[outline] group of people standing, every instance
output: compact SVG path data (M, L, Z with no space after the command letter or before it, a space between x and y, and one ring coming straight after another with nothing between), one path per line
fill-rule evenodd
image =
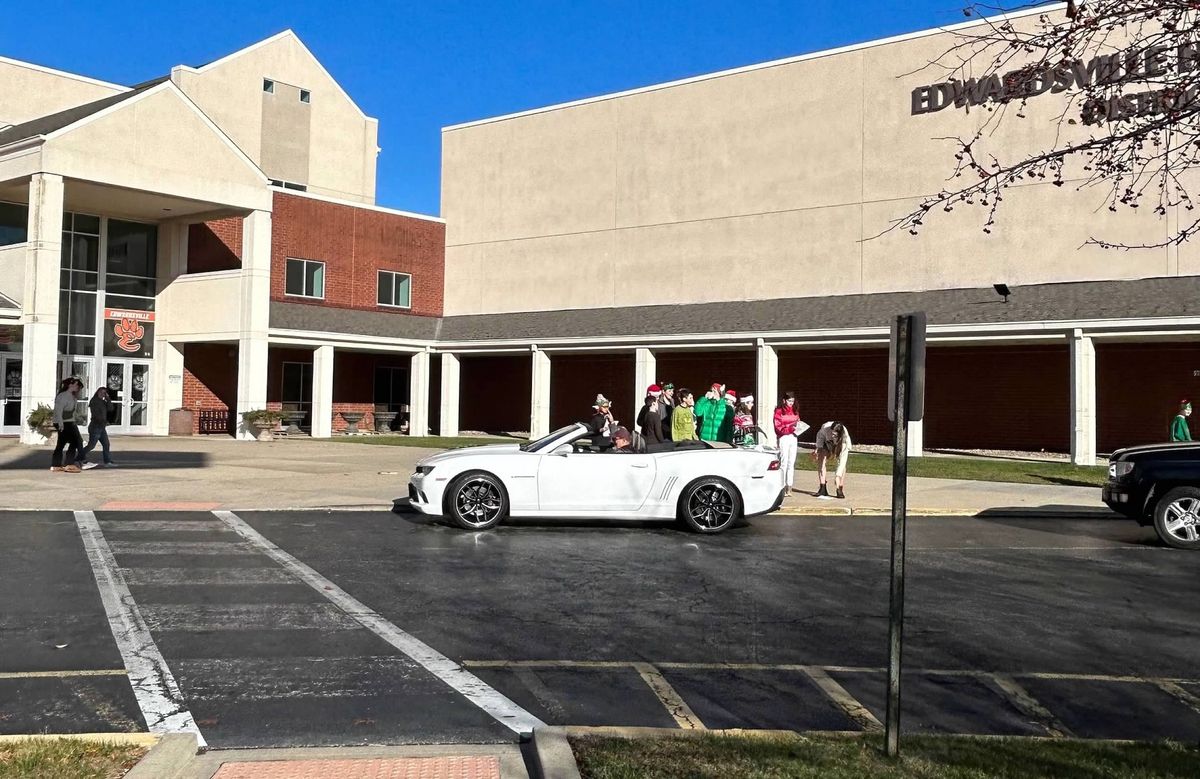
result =
M53 413L53 424L57 434L56 446L53 452L50 470L54 472L76 473L97 467L96 463L88 462L87 457L99 443L102 447L103 461L106 467L115 467L111 454L111 446L107 431L107 424L114 406L106 388L102 386L95 391L90 400L85 402L80 396L83 391L83 381L77 377L70 377L63 380L54 402ZM87 426L89 441L85 447L80 432L80 425Z
M644 402L636 417L637 434L614 420L611 401L601 394L595 398L589 425L601 446L620 452L643 451L669 442L712 441L747 448L757 447L763 431L754 421L755 398L750 393L739 397L736 391L718 382L712 384L702 397L696 398L689 388L676 389L670 381L648 386ZM834 486L837 498L845 498L844 483L852 441L845 425L836 421L828 421L818 429L812 457L817 463L819 485L815 497L829 499L827 465L831 459L834 465ZM794 476L799 437L810 427L800 420L794 391L786 391L774 411L773 424L779 447L779 459L788 493L794 492Z

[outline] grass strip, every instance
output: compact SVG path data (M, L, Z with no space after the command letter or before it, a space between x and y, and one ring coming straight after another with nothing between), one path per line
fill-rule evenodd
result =
M977 738L954 736L913 736L903 739L901 758L896 762L883 756L880 736L844 737L829 736L747 737L713 735L695 738L666 737L629 740L587 736L570 739L584 779L805 779L996 779L1108 779L1195 778L1200 760L1200 746L1171 743L1127 743L1007 738Z
M65 738L55 739L34 739L0 742L0 779L117 779L125 775L146 753L147 747L113 742Z

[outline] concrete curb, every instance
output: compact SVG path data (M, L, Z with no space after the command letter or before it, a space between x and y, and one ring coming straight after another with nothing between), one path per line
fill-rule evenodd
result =
M533 754L533 768L541 779L581 779L580 773L567 737L567 729L558 727L534 728L531 742Z
M66 739L103 742L126 745L154 747L160 740L160 735L149 733L98 732L96 733L48 733L23 735L17 734L10 734L0 735L0 743L4 743L20 741L32 741Z
M184 733L172 733L163 735L156 745L125 775L125 779L173 779L183 773L197 758L199 749L195 735Z
M1060 507L1035 507L1027 508L1013 507L974 509L964 508L908 508L907 515L911 517L959 517L1004 518L1069 519L1087 519L1098 520L1125 519L1122 516L1102 507L1064 506ZM794 516L841 516L874 517L890 516L891 508L863 507L811 507L806 506L780 509L768 515L781 517Z

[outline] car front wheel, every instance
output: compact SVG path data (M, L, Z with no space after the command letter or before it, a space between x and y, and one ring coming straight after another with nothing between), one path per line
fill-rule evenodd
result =
M502 484L497 477L485 472L468 472L454 479L448 487L446 495L446 508L448 516L460 527L467 530L487 530L498 524L508 514L508 496Z
M682 494L679 508L680 520L693 532L711 534L722 532L735 523L742 514L742 503L739 493L728 481L715 477L709 477L694 482Z
M1192 487L1177 487L1167 492L1157 503L1154 514L1154 524L1157 534L1163 542L1172 547L1181 549L1196 550L1200 549L1200 488Z

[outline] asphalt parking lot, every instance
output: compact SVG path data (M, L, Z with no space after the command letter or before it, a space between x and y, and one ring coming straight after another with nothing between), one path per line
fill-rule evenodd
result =
M889 520L840 517L761 518L719 537L698 537L667 527L523 524L475 534L392 512L104 512L0 512L8 541L0 551L0 733L143 731L149 719L197 728L212 747L513 741L530 722L580 726L858 730L876 728L884 705ZM914 518L910 519L904 726L911 731L1191 740L1200 738L1196 556L1158 546L1152 532L1122 520Z

